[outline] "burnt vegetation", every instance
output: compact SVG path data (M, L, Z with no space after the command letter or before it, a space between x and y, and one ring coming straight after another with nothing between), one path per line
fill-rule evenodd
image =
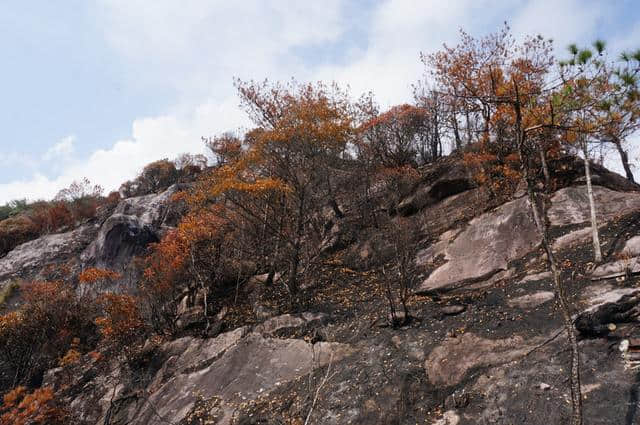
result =
M236 81L239 99L255 127L241 135L226 134L204 139L211 156L184 155L174 161L164 159L147 165L136 180L124 183L119 191L104 197L101 188L83 180L60 192L53 201L15 201L0 208L0 257L18 245L47 234L67 231L91 220L101 220L121 199L160 192L177 183L180 189L171 201L182 206L181 220L135 262L139 272L133 290L112 290L122 276L117 271L93 267L76 274L62 263L51 277L20 286L21 306L5 310L0 318L0 387L5 400L0 409L0 424L64 423L66 409L50 390L41 386L45 370L58 366L70 368L88 356L101 363L117 357L137 359L155 338L165 340L188 334L207 337L261 320L261 312L292 313L314 310L345 316L354 315L354 304L378 306L366 312L373 323L395 328L411 324L424 299L412 294L420 274L415 265L416 253L445 230L439 216L419 224L405 219L425 207L473 189L478 196L443 212L462 221L525 193L543 242L573 354L571 378L574 425L582 422L579 355L564 282L567 272L549 247L549 226L545 217L549 194L585 174L588 187L593 169L606 174L595 153L611 148L619 155L629 186L635 182L627 154L628 139L637 129L640 114L638 84L640 52L623 54L621 61L609 58L601 41L588 50L572 46L564 62L553 57L552 42L538 35L517 44L506 27L480 40L462 32L460 44L423 56L425 78L414 86L415 102L382 110L370 93L356 100L336 84ZM602 261L597 225L593 222L593 261ZM304 337L321 338L310 331Z

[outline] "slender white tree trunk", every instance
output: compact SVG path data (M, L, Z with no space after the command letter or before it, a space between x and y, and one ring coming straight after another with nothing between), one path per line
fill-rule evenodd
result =
M595 263L602 263L602 256L597 224L596 212L592 186L588 150L586 140L582 140L582 147L584 158L585 173L588 197L589 201L592 232L592 235Z

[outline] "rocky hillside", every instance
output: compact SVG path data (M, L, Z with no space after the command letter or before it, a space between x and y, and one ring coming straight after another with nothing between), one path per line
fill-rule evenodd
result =
M476 185L456 158L445 158L422 170L419 182L395 199L388 210L393 220L406 222L419 240L412 259L415 284L407 301L408 321L390 317L384 263L394 254L389 237L373 227L354 232L348 209L341 218L327 213L323 249L326 257L319 282L303 287L305 301L293 310L278 302L278 292L265 289L266 274L253 276L235 288L239 314L222 309L205 332L188 332L205 322L202 299L186 294L180 305L181 338L156 336L146 340L139 350L105 360L93 353L82 353L79 360L44 372L40 386L53 389L78 424L395 424L424 423L443 425L482 424L565 424L571 410L568 372L570 351L537 230L522 189L506 200L498 200L484 187ZM596 266L591 261L588 203L579 161L566 157L553 166L557 190L551 196L547 216L579 337L585 423L638 424L640 333L637 324L640 296L636 281L640 251L640 190L625 179L595 165L594 188L605 262ZM39 278L54 264L68 264L75 273L93 266L119 270L121 277L102 290L133 291L139 272L133 261L179 222L182 212L171 199L181 187L173 186L165 192L125 199L106 217L88 222L71 232L47 235L19 246L0 259L0 287ZM2 308L12 310L22 301L18 289Z

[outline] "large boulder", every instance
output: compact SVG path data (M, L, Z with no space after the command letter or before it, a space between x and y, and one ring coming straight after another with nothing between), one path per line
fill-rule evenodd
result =
M173 226L177 220L175 208L173 208L173 198L176 193L185 187L176 183L161 193L129 198L122 200L115 209L113 213L129 216L134 216L140 219L141 223L155 228L159 228L165 225Z
M407 216L416 213L424 208L435 204L449 197L471 189L474 185L467 169L460 163L456 163L451 166L445 163L440 168L433 171L434 174L439 175L435 178L427 178L420 184L407 196L399 202L395 209L397 213L403 216Z
M80 258L87 264L108 269L121 270L130 262L133 257L144 253L148 244L159 240L158 235L151 226L145 224L143 220L137 217L120 214L112 214L101 227L97 237L85 251Z
M441 258L446 262L435 269L417 288L417 293L426 293L453 289L468 281L472 282L476 280L487 278L508 267L509 262L521 258L535 249L541 243L541 237L531 216L529 204L525 197L503 204L503 205L470 221L465 229L459 232L447 232L443 239L425 252L419 253L418 264L425 267ZM446 238L452 236L452 241Z
M180 214L173 205L172 198L179 189L178 185L174 185L160 194L154 194L125 199L120 202L111 215L102 225L96 238L81 255L81 260L87 265L117 270L124 270L135 256L142 254L150 243L159 241L164 231L177 223L177 218Z

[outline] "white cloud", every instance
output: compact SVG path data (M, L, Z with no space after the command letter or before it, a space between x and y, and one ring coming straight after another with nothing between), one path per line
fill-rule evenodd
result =
M232 78L284 80L294 76L300 80L332 80L351 86L354 96L373 89L380 101L387 105L411 100L411 84L422 77L423 67L419 60L419 52L429 53L439 49L444 42L456 43L460 26L477 36L494 31L507 19L516 33L540 33L556 39L558 48L571 41L590 41L599 18L607 15L607 5L591 3L586 7L580 0L534 0L514 2L509 0L462 0L453 2L397 0L381 1L362 14L348 0L329 0L321 2L266 2L259 0L236 2L200 0L185 2L158 0L150 7L147 0L99 0L95 10L96 21L110 47L123 58L122 72L127 74L132 88L144 85L175 91L177 100L174 107L157 116L132 118L131 136L114 142L111 147L94 152L87 158L73 158L74 139L64 139L43 156L66 155L68 161L59 177L49 178L37 173L29 180L0 184L0 202L19 197L50 197L74 180L85 176L109 189L115 189L125 180L134 177L147 162L166 157L171 158L183 152L198 152L204 150L200 138L248 124L239 108L232 85ZM316 62L313 66L299 54L300 49L312 57L318 47L348 49L338 64ZM365 39L355 44L346 39L355 27Z
M77 158L69 162L61 175L55 178L49 178L41 174L34 175L32 179L0 184L0 203L26 196L30 199L51 198L61 189L67 186L75 180L86 177L95 183L101 184L108 191L117 189L121 183L136 176L143 166L152 161L162 158L174 158L185 152L204 152L205 148L201 141L201 136L209 136L213 129L214 133L233 130L246 125L246 119L236 106L237 102L234 97L220 102L206 103L199 106L189 114L180 116L168 115L150 118L137 119L133 122L131 137L114 143L111 148L99 150L82 160Z
M43 160L48 161L55 159L63 158L67 158L74 153L74 144L77 138L73 135L70 135L63 138L57 143L47 150L47 151L43 156Z
M590 45L598 35L594 33L599 21L607 18L612 13L613 9L609 3L580 0L536 0L528 2L519 12L517 17L513 21L512 28L516 34L540 34L544 36L553 38L558 56L567 56L567 46L572 43L586 43Z

